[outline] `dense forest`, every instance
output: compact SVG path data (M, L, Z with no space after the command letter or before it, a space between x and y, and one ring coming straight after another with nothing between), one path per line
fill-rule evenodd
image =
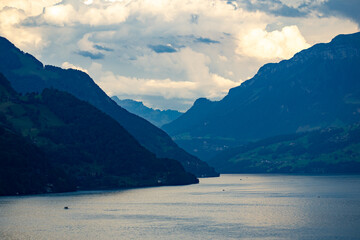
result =
M18 95L11 87L8 81L1 74L0 79L0 119L2 138L1 146L8 151L1 151L1 158L5 167L2 171L7 171L6 177L1 177L0 188L1 194L20 194L44 192L54 192L81 189L95 189L165 185L187 184L199 182L194 176L186 172L179 162L171 159L164 159L158 158L139 144L120 124L107 115L86 102L78 99L70 94L53 89L44 89L41 94L33 93ZM32 188L23 184L27 182L37 182ZM10 193L6 186L13 186ZM57 179L50 179L45 176L52 176ZM55 181L63 181L62 185Z

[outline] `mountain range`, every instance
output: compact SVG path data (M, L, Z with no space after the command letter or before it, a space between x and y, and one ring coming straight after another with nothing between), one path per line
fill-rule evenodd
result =
M198 158L184 151L181 147L205 160L223 173L360 173L360 68L360 33L336 36L330 43L316 45L298 53L291 59L264 65L255 76L229 91L228 95L218 102L202 98L197 100L191 109L163 127L180 146L174 143L167 134L146 120L126 110L118 105L102 91L86 73L71 69L66 70L52 66L45 66L31 55L23 52L4 38L0 38L0 71L5 74L0 76L0 162L0 195L71 191L78 189L95 189L197 183L196 177L186 171L202 177L218 176L214 169ZM127 101L143 111L145 106L141 103Z
M112 96L114 97L111 97L117 104L125 109L130 112L143 118L147 120L156 126L159 127L163 126L163 125L171 122L179 117L182 113L178 111L174 110L165 110L153 109L146 106L142 103L142 102L129 99L125 99L121 100L116 96Z
M187 151L205 160L209 160L224 150L244 144L279 135L290 134L331 127L344 127L359 121L360 115L360 33L336 36L330 43L317 44L294 55L291 59L265 65L261 67L255 76L234 88L220 101L211 101L203 98L197 100L189 110L174 121L163 126L164 130L171 135L176 142Z
M71 94L81 100L86 101L110 116L123 126L139 143L160 158L166 158L178 160L184 166L185 170L201 177L219 176L216 172L204 162L180 148L164 131L156 127L146 120L127 111L119 106L99 88L87 74L81 71L70 69L66 70L53 66L44 65L33 56L20 50L5 38L0 37L0 71L8 79L15 90L20 93L42 92L46 88L54 88Z
M80 100L70 94L53 89L45 89L40 93L29 93L21 96L14 91L4 76L0 75L0 162L1 166L0 195L68 191L78 189L95 189L184 184L197 183L198 181L194 175L187 173L178 161L170 159L160 159L143 147L116 121L109 116L88 103Z

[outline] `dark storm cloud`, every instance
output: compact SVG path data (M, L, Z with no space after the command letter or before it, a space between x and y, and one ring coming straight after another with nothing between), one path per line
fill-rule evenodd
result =
M82 56L84 57L88 57L94 60L101 59L105 58L104 57L104 54L100 53L94 53L87 51L78 51L77 54Z
M149 45L147 46L155 52L158 53L170 53L177 52L177 50L171 46L165 45Z

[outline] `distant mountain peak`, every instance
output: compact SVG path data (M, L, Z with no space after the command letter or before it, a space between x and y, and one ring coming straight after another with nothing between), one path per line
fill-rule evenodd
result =
M132 99L126 99L120 100L117 96L113 96L112 98L117 104L125 109L130 112L143 118L147 120L156 126L159 127L163 126L165 124L169 123L177 118L182 115L182 113L174 110L165 110L153 109L144 105L144 103L140 101L130 100Z

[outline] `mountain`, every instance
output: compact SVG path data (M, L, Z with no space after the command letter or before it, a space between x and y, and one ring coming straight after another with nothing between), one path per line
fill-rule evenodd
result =
M39 92L46 88L52 88L67 92L82 100L86 101L110 116L123 126L138 142L150 151L154 153L160 158L168 158L177 160L184 166L185 170L199 176L203 177L218 176L216 172L204 162L183 150L162 130L156 127L144 119L128 112L119 106L102 91L86 73L76 70L70 69L66 70L52 66L45 66L30 54L22 52L6 39L0 37L0 70L11 83L15 90L20 93Z
M4 112L8 107L2 103L13 101L17 99L15 91L11 87L9 82L0 74L0 167L0 196L6 195L27 194L34 194L47 192L51 191L55 192L74 191L76 186L73 183L71 178L63 171L52 166L48 158L43 151L28 139L15 132L7 123L7 118Z
M260 68L255 76L229 91L228 95L219 101L213 102L206 99L199 99L194 103L193 107L173 122L164 126L163 129L172 136L178 144L189 152L208 160L225 149L231 148L250 141L254 141L278 135L288 134L329 127L339 127L359 121L360 115L360 33L336 36L329 44L317 44L310 48L297 53L293 58L276 63L267 64Z
M160 127L165 124L169 123L179 117L182 113L174 110L159 110L157 109L155 110L144 105L142 102L136 101L129 99L120 100L117 96L113 96L111 99L115 101L118 105L122 107L128 111L143 118L147 120L151 123L158 127Z
M334 173L343 174L345 173L360 174L360 122L343 128L329 128L308 132L278 136L244 145L233 149L228 149L209 161L216 169L222 173L313 173Z
M35 194L49 192L55 192L74 191L76 186L72 182L70 177L63 171L52 166L46 155L32 142L20 135L0 125L0 196L6 195L29 194Z
M8 151L15 156L19 163L15 163L10 155L4 163L5 168L15 165L11 175L19 179L26 175L23 170L27 168L39 169L39 173L34 176L34 181L45 182L40 179L50 174L39 174L46 171L46 164L51 164L73 178L73 183L82 189L93 189L166 185L190 184L199 182L194 175L186 172L178 161L170 159L160 159L143 147L117 122L109 116L88 103L80 100L67 93L52 89L44 89L41 94L31 93L21 96L17 95L14 90L9 89L9 82L1 87L0 104L1 115L0 123L9 130L0 130L0 143L7 148L0 152L3 161L3 156L8 156ZM0 75L0 83L5 81L4 77ZM11 177L2 181L12 181ZM23 136L17 138L15 134Z

